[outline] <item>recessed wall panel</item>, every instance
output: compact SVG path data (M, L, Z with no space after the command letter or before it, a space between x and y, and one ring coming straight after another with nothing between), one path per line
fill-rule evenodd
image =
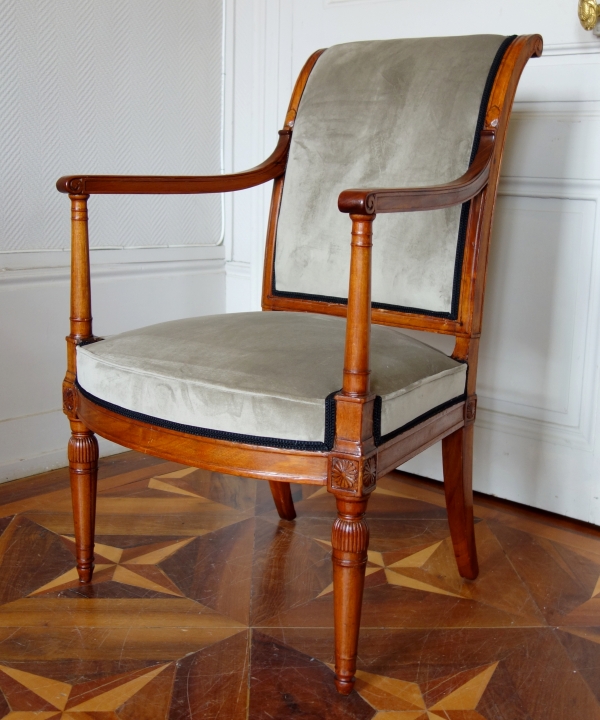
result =
M69 243L69 201L54 189L59 176L69 174L211 174L221 172L222 5L221 0L183 0L173 3L162 0L59 0L3 0L0 4L0 150L0 252L66 248ZM93 197L90 203L91 245L98 247L218 244L221 237L221 198L217 195L184 197L118 196Z

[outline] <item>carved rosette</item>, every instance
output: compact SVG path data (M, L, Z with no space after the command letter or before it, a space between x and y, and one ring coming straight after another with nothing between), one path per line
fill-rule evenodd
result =
M332 548L338 552L358 554L366 553L369 540L369 528L365 519L361 516L350 519L348 517L340 516L335 521L332 530Z
M471 424L475 421L476 417L477 399L477 395L473 395L469 397L468 396L465 406L464 416L465 420L465 424Z
M377 475L377 456L374 455L366 460L363 467L363 486L365 489L373 487L376 483Z
M69 463L76 464L89 464L97 462L99 453L97 440L94 434L90 433L78 433L72 435L68 444L68 457Z
M69 194L78 195L85 193L85 182L84 178L71 178L64 183L64 191L68 192Z
M77 401L77 397L74 388L70 385L65 385L63 388L63 412L70 416L74 415L76 413Z
M357 488L359 475L359 465L357 461L341 458L334 457L332 460L331 471L331 484L332 488L348 490L354 490Z

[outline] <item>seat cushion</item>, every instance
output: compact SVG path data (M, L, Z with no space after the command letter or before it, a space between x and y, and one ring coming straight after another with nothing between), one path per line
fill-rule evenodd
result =
M333 394L341 389L346 321L342 318L305 313L256 312L199 317L157 324L77 348L78 384L85 394L115 411L197 434L264 445L322 451L333 446L334 410ZM371 345L371 389L381 398L376 430L384 439L433 409L461 398L465 390L466 366L391 327L373 326Z

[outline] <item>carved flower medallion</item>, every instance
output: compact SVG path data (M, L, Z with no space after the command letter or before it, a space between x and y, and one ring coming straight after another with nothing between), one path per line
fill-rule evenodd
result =
M377 456L372 456L366 460L363 470L363 486L366 488L372 487L376 483L377 473Z
M332 487L344 489L355 489L357 485L359 472L359 467L358 462L346 459L333 457L332 462L332 468L331 472L332 480Z
M75 394L73 388L67 386L63 391L63 407L65 412L70 413L74 411L76 402Z

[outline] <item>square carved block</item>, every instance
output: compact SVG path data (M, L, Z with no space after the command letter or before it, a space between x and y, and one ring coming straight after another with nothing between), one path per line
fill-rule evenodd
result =
M331 490L340 491L357 496L368 494L375 489L377 476L377 455L374 454L367 458L360 459L348 457L331 456L329 461L328 484Z

